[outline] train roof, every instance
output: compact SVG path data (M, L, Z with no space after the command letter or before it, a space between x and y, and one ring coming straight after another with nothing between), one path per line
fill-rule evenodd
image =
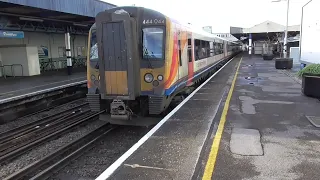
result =
M118 6L120 7L115 7L107 10L105 11L115 10L113 9L130 8L145 9L152 12L161 14L169 19L173 22L174 22L183 26L192 32L197 34L217 39L224 41L231 42L229 43L239 44L238 42L234 42L217 36L217 35L212 34L205 31L202 28L198 27L188 24L183 23L177 20L162 13L158 11L148 8L136 6ZM97 23L94 23L91 28L95 28L96 24Z

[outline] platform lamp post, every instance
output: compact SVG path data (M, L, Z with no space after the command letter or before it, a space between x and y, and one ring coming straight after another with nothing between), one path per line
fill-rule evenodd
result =
M284 41L284 45L283 54L284 58L287 58L287 43L288 29L288 25L289 9L289 0L287 0L287 12L286 23L285 34ZM283 0L273 0L275 1L271 1L274 2L280 2Z
M71 75L72 73L72 57L71 52L70 37L70 27L67 27L67 32L65 34L65 41L66 49L67 65L67 71L68 75Z

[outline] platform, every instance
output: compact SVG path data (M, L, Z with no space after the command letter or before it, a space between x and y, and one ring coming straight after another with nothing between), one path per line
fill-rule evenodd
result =
M226 65L216 76L211 79L197 91L193 92L193 96L189 96L181 108L177 107L177 112L171 112L172 116L166 120L159 123L155 128L159 127L163 123L164 123L157 131L148 138L144 144L140 147L124 162L120 166L109 179L137 179L141 180L158 179L181 179L185 180L192 177L197 168L197 164L201 150L204 145L214 118L217 112L218 107L223 104L222 99L226 93L231 82L236 65L239 61L240 57L236 57ZM108 170L100 176L102 180L110 171ZM117 162L113 165L117 166Z
M259 57L254 57L251 59L244 57L242 61L234 90L232 96L224 130L221 140L219 152L216 161L216 167L213 174L212 179L250 179L254 180L275 179L296 179L311 180L320 178L320 129L316 127L309 122L308 117L320 117L320 101L316 99L304 96L301 92L301 80L293 76L298 69L286 70L275 70L274 61L264 61Z
M72 86L86 83L86 72L84 71L80 72L76 72L71 75L67 75L67 72L58 71L56 72L49 72L42 75L29 77L12 77L4 79L5 78L0 78L0 104L1 104L31 96L56 90Z
M300 82L287 74L291 73L284 70L275 70L273 61L265 61L260 57L254 56L250 58L244 54L237 72L236 70L242 55L235 58L222 70L198 91L186 102L169 118L162 121L142 139L98 177L98 180L107 178L112 179L182 179L265 179L319 179L320 157L320 131L309 122L306 116L315 117L320 116L319 106L320 102L316 99L306 97L301 94L301 87Z

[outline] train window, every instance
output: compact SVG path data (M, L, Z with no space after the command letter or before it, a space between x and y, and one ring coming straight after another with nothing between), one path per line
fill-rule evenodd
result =
M191 62L192 62L192 48L191 39L188 39L188 61Z
M206 49L205 53L206 52L205 56L206 58L210 57L210 42L209 41L205 41L205 51Z
M215 51L215 55L218 55L223 53L223 44L219 42L216 42L215 45L215 49L214 47Z
M218 42L214 42L214 47L215 55L216 55L220 54L220 50L219 43Z
M178 40L178 48L179 58L180 66L182 66L181 52L181 42L182 41Z
M224 43L221 43L221 47L220 50L221 48L221 53L219 54L223 54L224 52Z
M92 30L91 30L90 47L90 52L89 57L90 57L89 59L91 67L94 67L95 69L99 69L99 63L98 48L97 43L96 30L94 29Z
M143 59L160 59L162 60L164 58L163 53L163 47L164 31L162 28L150 27L146 27L148 28L143 28Z
M195 61L196 61L200 59L201 59L201 54L200 50L201 52L201 47L200 40L196 39L195 40L194 51L195 57Z
M214 42L210 42L209 53L210 53L210 57L214 56Z

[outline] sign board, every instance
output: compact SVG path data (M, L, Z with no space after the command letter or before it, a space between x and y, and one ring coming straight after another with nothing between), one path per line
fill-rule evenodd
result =
M4 31L0 30L0 38L20 38L18 39L24 38L24 32L22 31Z

